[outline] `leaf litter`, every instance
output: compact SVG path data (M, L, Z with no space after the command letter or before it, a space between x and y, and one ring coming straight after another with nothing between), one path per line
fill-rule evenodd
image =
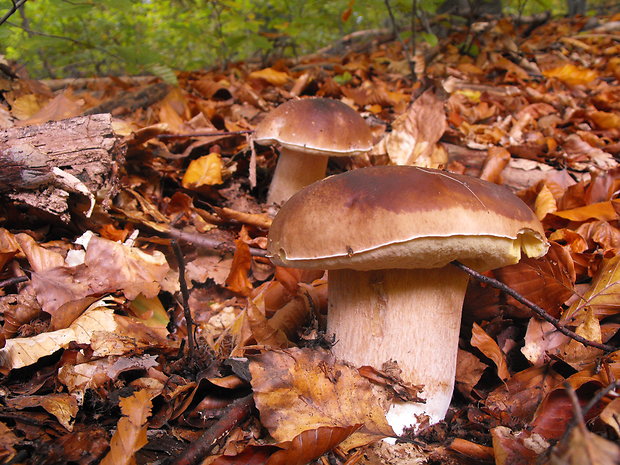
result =
M0 460L39 463L157 463L174 458L225 417L235 401L252 393L256 409L211 445L204 463L223 464L383 463L618 464L620 355L582 346L536 317L523 305L486 284L471 281L466 299L457 370L457 388L448 417L393 446L377 439L393 435L385 419L385 400L395 395L425 396L382 372L335 361L327 350L335 341L325 334L326 282L322 274L275 268L261 255L273 210L263 202L278 155L270 147L252 147L247 135L266 111L291 98L316 95L339 99L356 109L370 124L377 145L370 156L330 161L330 173L388 163L440 167L508 186L530 206L544 224L552 244L548 256L489 272L587 339L618 346L618 282L620 154L618 29L584 31L586 18L550 20L527 33L506 19L489 21L474 32L455 28L432 55L415 57L426 79L413 83L403 62L402 43L387 41L339 56L280 60L268 66L247 62L216 70L177 73L179 86L145 108L116 107L114 126L128 153L119 173L121 189L109 211L98 206L88 221L76 212L70 225L41 214L26 215L10 202L2 203L0 238L2 345L0 352ZM4 129L76 116L139 85L110 83L53 92L35 80L6 80L0 123ZM188 328L180 297L178 266L168 238L173 231L181 242L198 349L193 361L182 355ZM618 17L600 17L599 28L618 21ZM476 45L476 53L463 53L458 44Z

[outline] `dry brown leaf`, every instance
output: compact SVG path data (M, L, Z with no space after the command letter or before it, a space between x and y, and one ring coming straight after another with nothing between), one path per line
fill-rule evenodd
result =
M249 79L260 79L265 81L272 85L280 87L287 83L291 79L288 74L274 69L269 67L259 70L251 72L248 76Z
M84 100L80 99L76 99L71 96L70 91L58 95L48 102L35 113L30 116L27 120L20 121L19 126L24 125L35 125L44 123L50 121L57 121L80 115L84 110Z
M594 362L602 355L602 351L592 347L588 347L572 339L561 350L559 357L577 370ZM576 334L583 337L588 340L600 343L602 342L602 335L599 321L595 316L591 308L585 311L585 317L582 323L578 325L575 331Z
M287 348L292 346L292 344L289 340L284 332L277 328L274 328L267 319L258 309L254 304L250 302L247 309L247 319L250 326L251 333L257 343L263 345L267 348Z
M407 112L397 118L392 125L393 130L385 138L385 149L392 162L398 165L410 165L434 168L439 168L447 163L447 154L437 149L437 144L447 127L446 116L443 104L430 89L420 96L409 108Z
M348 428L354 425L364 425L344 442L342 446L345 450L366 444L384 437L395 435L385 419L385 411L370 383L359 375L356 369L336 362L332 354L323 350L299 349L267 352L254 358L250 364L251 382L257 407L260 411L261 421L275 439L281 442L289 441L305 431L325 427L339 427Z
M57 267L63 266L65 263L64 257L56 251L47 249L41 246L30 236L24 233L20 233L15 236L16 241L18 242L21 249L24 253L30 265L35 272L42 272Z
M597 219L607 221L617 220L618 216L613 204L620 203L617 199L613 201L608 201L595 203L573 209L553 212L554 215L573 221L586 221L592 219Z
M160 290L160 284L170 269L163 253L156 251L147 253L135 247L131 247L94 236L89 242L85 258L85 265L89 268L88 283L93 293L100 293L109 292L120 289L129 300L134 300L139 294L143 294L147 299L156 296Z
M506 362L505 355L494 340L476 323L473 324L472 333L471 344L480 350L483 354L494 362L497 368L497 373L500 378L505 381L510 378L510 373Z
M147 444L147 419L151 414L152 405L151 398L151 394L145 390L134 392L132 396L121 399L119 403L123 417L118 421L117 428L110 442L110 450L106 456L100 461L101 465L120 465L129 464L134 465L136 462L134 456L143 446Z
M53 393L39 396L22 396L6 399L7 406L20 410L26 408L40 407L44 409L49 413L55 416L61 425L69 431L73 431L73 422L78 412L78 402L72 395L63 393Z
M0 271L2 271L7 263L17 254L20 248L19 244L14 235L4 228L0 228Z
M543 76L550 78L556 78L571 86L588 84L598 77L596 71L581 67L576 66L572 64L566 64L562 66L543 71Z
M281 451L275 452L266 463L266 465L305 465L318 458L322 455L335 447L342 442L357 430L362 425L353 425L348 427L320 427L316 429L302 432L291 441L290 444L286 444L286 449ZM283 443L277 446L282 447Z
M476 384L479 382L484 371L488 366L472 353L459 349L457 358L456 377L456 387L461 393L467 397L469 397Z
M620 129L620 115L616 113L600 111L594 111L589 113L588 112L588 116L600 129Z
M557 211L557 204L555 199L551 191L547 185L544 183L536 197L535 204L535 212L538 219L542 221L548 213L553 213Z
M226 278L230 273L232 262L232 258L223 258L219 255L208 255L204 256L200 256L193 260L188 262L186 268L186 273L188 280L192 280L201 283L206 282L208 278L211 278L217 285L224 286Z
M490 447L474 443L470 441L460 438L455 438L449 445L450 449L472 459L484 461L491 461L494 457L494 451L492 447Z
M612 428L613 428L619 438L620 436L620 398L616 398L608 404L604 408L600 415L600 419Z
M511 158L510 152L506 149L502 147L490 147L479 179L481 179L498 184L501 184L501 173L508 164Z
M546 255L538 259L524 258L517 264L504 267L494 271L496 278L515 290L521 295L544 309L554 317L558 317L561 311L561 307L574 293L574 285L576 278L573 260L569 252L557 243L550 242L550 247ZM531 310L516 301L512 297L508 297L507 302L512 306L519 309L518 316L531 316Z
M578 426L573 429L568 437L554 448L549 461L547 465L620 465L620 446L598 435L586 430L585 426L582 427Z
M550 356L557 353L569 341L568 337L558 331L551 323L533 318L531 318L528 324L525 340L525 344L521 351L531 364L537 367L542 366L550 361Z
M512 432L509 428L502 426L491 429L493 447L495 460L495 465L537 465L540 457L549 447L549 443L539 435L528 431Z
M7 463L15 456L16 452L14 446L20 442L11 429L4 423L0 421L0 459Z
M245 241L243 235L247 236L247 234L243 228L240 234L240 238L235 240L236 249L234 255L229 274L225 281L227 288L242 295L247 296L251 294L253 287L249 277L249 272L251 268L252 257L250 253L249 247Z
M546 365L539 367L531 367L515 374L505 384L501 385L489 394L485 402L487 408L497 413L504 412L525 422L531 421L538 407L545 396L564 381L563 377Z

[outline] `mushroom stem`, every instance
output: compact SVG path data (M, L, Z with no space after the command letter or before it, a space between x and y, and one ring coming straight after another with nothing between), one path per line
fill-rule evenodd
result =
M346 269L329 271L328 281L329 285L328 293L329 307L327 328L329 333L335 333L337 342L333 349L335 355L358 366L371 365L380 370L384 362L395 360L402 371L401 377L405 382L425 385L420 397L427 399L425 404L409 402L394 402L387 415L388 421L398 435L403 433L403 428L420 423L414 415L427 414L432 424L442 420L447 412L453 391L462 305L469 275L451 265L436 269L394 269L367 271L358 271Z
M269 203L282 204L288 200L291 196L306 186L323 178L325 175L328 160L328 156L322 156L310 155L282 147L277 164L269 190L267 199Z

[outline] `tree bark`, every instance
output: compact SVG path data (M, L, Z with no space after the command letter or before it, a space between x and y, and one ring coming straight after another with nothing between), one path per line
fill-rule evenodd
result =
M93 199L97 196L102 207L107 209L118 188L118 165L124 161L125 148L120 139L113 131L110 114L99 114L23 127L14 127L0 131L0 195L16 202L34 207L60 217L64 221L69 221L69 208L67 202L70 192Z

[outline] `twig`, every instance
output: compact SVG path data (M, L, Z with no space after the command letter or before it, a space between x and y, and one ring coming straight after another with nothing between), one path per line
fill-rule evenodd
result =
M218 441L249 416L253 403L253 396L249 395L233 402L227 409L224 415L214 424L209 429L205 431L199 439L191 443L189 447L177 458L173 461L171 465L193 465L201 462L207 456Z
M234 244L227 242L220 241L206 237L204 235L185 232L171 227L167 233L174 238L177 239L192 243L196 246L211 250L224 250L229 252L233 252L237 249ZM267 250L251 247L249 249L252 256L268 258Z
M214 136L228 136L248 134L255 132L252 130L241 130L239 131L232 131L209 133L211 132L201 132L181 134L161 134L157 136L160 139L172 139L193 137Z
M18 0L17 2L13 1L13 7L1 18L0 19L0 25L7 21L7 19L11 16L20 8L25 4L27 0Z
M28 281L30 279L26 276L17 276L15 277L0 281L0 289Z
M412 77L415 81L416 78L415 69L411 59L407 45L404 42L400 37L397 24L390 5L389 0L384 0L390 19L392 25L393 33L394 35L401 44L407 60Z
M609 385L597 392L595 396L591 398L591 399L582 409L584 416L588 414L590 410L606 396L610 392L620 387L620 381L613 381Z
M177 241L173 238L171 244L177 259L179 276L179 280L182 297L182 303L186 322L188 338L188 353L190 360L194 360L194 335L193 333L194 329L193 320L189 306L189 294L185 277L185 261L180 247Z
M527 299L511 288L498 280L485 276L477 272L457 261L453 261L452 264L469 274L477 280L490 285L504 292L512 297L516 300L529 308L545 320L550 323L561 333L584 345L596 348L608 352L616 351L615 347L586 339L563 326L559 320L551 316L543 309Z

